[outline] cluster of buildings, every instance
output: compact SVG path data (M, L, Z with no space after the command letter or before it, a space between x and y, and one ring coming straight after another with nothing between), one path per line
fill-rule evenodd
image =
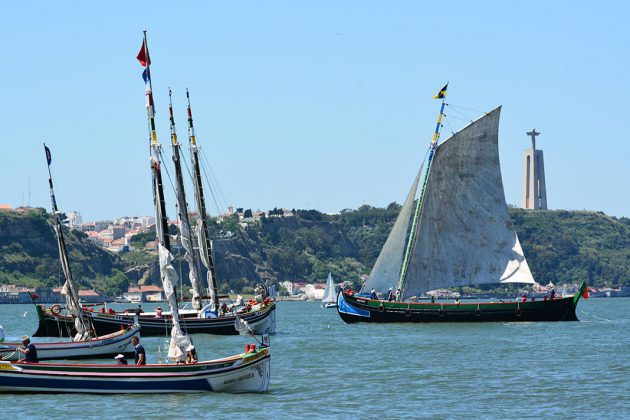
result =
M65 298L61 293L61 287L54 288L44 287L29 288L22 285L0 285L0 304L7 303L32 303L34 301L38 303L57 303L64 302ZM113 301L113 298L101 294L95 290L79 290L79 296L80 300L85 303L96 303Z
M322 282L323 283L307 284L309 283L299 282L295 283L290 281L284 281L279 284L287 291L289 295L289 299L306 300L323 300L326 284Z
M243 227L247 227L248 224L260 221L263 218L294 217L294 210L283 208L275 208L271 210L265 211L240 208L236 208L229 206L227 212L218 216L217 219L220 222L226 219L232 218L234 215L238 215L239 222Z
M52 288L50 287L39 287L31 288L21 285L0 285L0 304L21 303L57 303L61 303L65 302L65 298L61 293L61 287ZM157 302L164 301L163 288L155 285L145 285L147 286L130 287L126 293L121 297L114 299L113 297L101 294L95 290L79 290L79 298L82 303L96 303L111 302L115 300L118 302Z
M68 214L67 222L70 228L83 232L87 235L89 240L101 247L115 253L130 251L132 249L131 244L131 238L138 234L150 232L155 232L155 218L151 216L129 217L124 217L111 221L83 222L82 217L79 212L72 212ZM146 244L148 248L156 247L155 242Z

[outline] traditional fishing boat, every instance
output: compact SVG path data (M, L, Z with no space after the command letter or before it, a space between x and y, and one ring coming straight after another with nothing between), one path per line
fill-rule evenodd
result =
M547 300L527 301L523 300L492 302L417 302L420 295L434 289L500 283L535 284L534 280L509 217L504 195L498 153L498 131L500 107L479 118L445 141L438 144L441 119L444 114L446 85L435 98L443 99L435 133L427 153L426 161L420 168L398 217L360 293L356 294L346 288L337 295L339 316L346 322L481 322L504 321L566 321L577 320L575 309L581 296L588 293L587 284L583 284L575 296ZM398 300L392 301L378 299L379 293L384 297L388 290L397 290ZM415 198L419 186L422 185L419 197Z
M160 147L155 129L153 102L149 71L150 61L145 31L142 47L138 57L149 79L146 84L147 110L151 156L150 162L156 219L156 234L158 245L160 275L165 294L172 313L168 360L174 363L142 365L85 365L50 363L18 363L0 362L0 391L9 392L116 393L162 393L185 392L246 392L267 391L270 379L270 355L268 347L257 348L255 344L246 346L245 353L210 361L181 363L182 357L192 344L191 338L182 331L178 314L176 285L178 277L173 266L162 182Z
M181 242L185 252L185 259L189 266L193 310L180 311L181 327L190 334L197 333L224 335L235 335L239 333L234 327L237 316L246 321L255 334L275 334L275 318L276 302L267 294L267 288L261 285L261 292L255 298L241 305L225 305L221 311L218 290L218 286L207 219L198 145L193 122L189 92L186 90L187 102L189 144L197 209L196 242L189 216L181 165L180 146L176 130L170 90L169 91L169 106L171 139L176 182L176 192L178 203L178 217ZM99 311L84 310L84 316L89 317L97 333L106 334L116 331L132 322L137 314L143 336L162 335L172 327L171 312L166 312L160 315L153 313L118 312L104 309ZM59 307L49 308L40 307L37 311L39 319L39 327L34 336L65 336L73 333L72 319L59 313ZM207 289L201 282L202 265L205 269ZM144 78L150 83L150 75ZM207 303L202 305L206 297Z
M268 389L270 378L270 357L268 348L250 350L245 353L226 358L191 364L151 364L142 366L126 365L68 364L42 363L32 364L0 362L0 392L31 392L123 394L130 393L179 393L202 392L227 392L231 393L252 392L262 392Z
M72 327L72 333L65 335L74 338L70 341L35 343L39 360L90 358L114 356L121 353L127 355L133 354L133 347L130 342L131 336L139 336L140 326L134 325L133 320L107 335L96 336L89 317L85 316L79 301L78 288L71 269L60 217L54 190L51 166L52 158L50 149L44 145L49 174L49 186L52 208L52 221L57 240L60 263L65 280L61 293L65 296L68 322ZM22 343L12 342L0 343L0 355L3 360L18 360L21 355L17 348L22 347ZM42 312L40 307L37 312ZM54 308L60 308L59 304Z
M337 308L337 300L335 286L331 273L329 272L327 279L326 286L324 291L324 295L322 299L322 308Z

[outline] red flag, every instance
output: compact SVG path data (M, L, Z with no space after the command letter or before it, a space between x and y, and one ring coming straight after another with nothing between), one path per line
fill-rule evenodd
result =
M138 60L142 66L146 67L151 64L151 61L148 49L148 45L147 47L144 40L143 39L143 43L137 57Z
M586 300L588 300L589 296L590 288L586 287L586 290L583 292L582 297Z

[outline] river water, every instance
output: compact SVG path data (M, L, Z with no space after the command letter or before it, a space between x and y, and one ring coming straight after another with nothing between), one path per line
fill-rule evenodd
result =
M581 322L547 323L422 324L344 324L333 309L324 310L315 302L279 302L277 311L278 333L272 337L272 378L269 392L262 394L232 395L227 394L153 395L22 395L0 394L0 417L5 418L43 417L50 418L229 418L290 418L305 417L328 418L430 418L487 418L546 417L563 418L630 417L630 298L580 300L578 315ZM0 305L0 321L9 340L36 330L36 317L32 305ZM241 352L251 339L239 336L221 337L195 334L194 338L201 359L217 358ZM142 339L150 363L157 361L157 350L164 342L164 338L148 337Z

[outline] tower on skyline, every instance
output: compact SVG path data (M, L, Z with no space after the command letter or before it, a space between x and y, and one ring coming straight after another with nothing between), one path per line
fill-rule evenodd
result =
M547 210L547 204L544 166L543 151L536 149L536 137L541 134L534 129L526 134L531 137L532 144L532 148L525 151L524 156L524 166L521 203L523 208L535 210L540 209Z

